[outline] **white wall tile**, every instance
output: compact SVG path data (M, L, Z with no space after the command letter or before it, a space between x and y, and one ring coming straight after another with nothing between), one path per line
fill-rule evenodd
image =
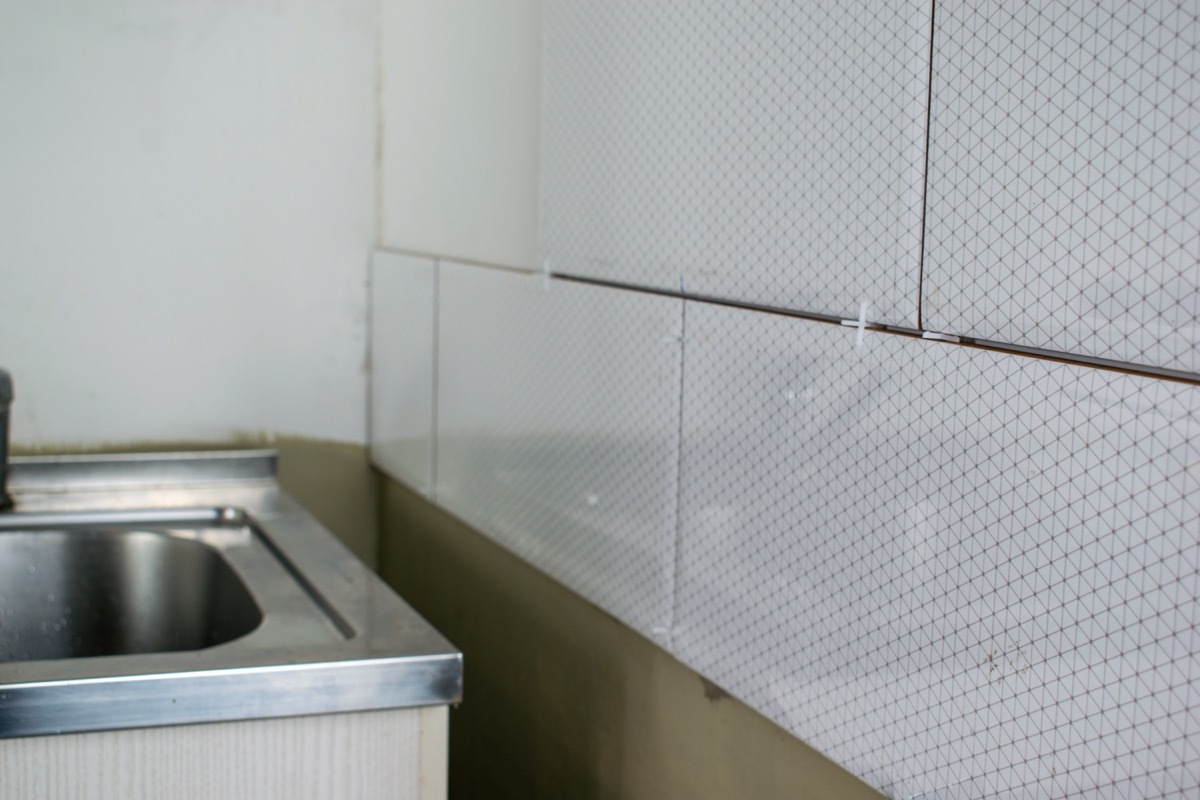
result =
M541 2L495 2L488 0L382 0L380 15L381 71L380 104L382 117L380 163L382 245L456 258L529 269L537 265L537 237L541 45Z
M1192 386L888 335L868 334L862 349L854 347L854 332L819 323L688 304L685 364L681 521L675 651L686 661L852 771L894 796L958 797L1043 795L1174 796L1198 784L1197 699L1196 563L1200 560L1200 389Z
M1200 559L1200 391L1196 386L960 347L927 343L908 369L907 400L929 420L918 495L922 506L908 537L912 588L903 604L909 623L906 641L923 666L896 682L898 753L915 779L917 765L924 765L923 788L948 797L978 796L958 786L983 786L996 795L1183 797L1200 782L1200 746L1189 732L1200 729L1195 663L1200 646L1196 625L1196 566Z
M669 620L673 572L677 478L681 300L443 262L440 266L437 501L464 520L644 634L664 641Z
M859 349L854 330L804 320L688 303L685 349L679 559L675 652L683 660L851 770L878 785L888 777L879 768L878 741L862 741L868 722L859 717L887 704L857 677L876 673L892 664L899 616L897 603L905 596L904 521L919 455L914 415L900 399L905 362L919 353L920 344L904 337L867 333Z
M422 492L431 493L433 485L434 376L435 370L435 261L377 250L372 261L372 314L370 455L372 462L394 478Z
M926 256L922 302L924 327L991 340L1200 373L1200 271L1197 267L1200 220L1200 87L1195 74L1200 52L1200 24L1193 8L1172 2L1078 4L1064 1L1017 5L995 1L937 3L932 99Z
M692 293L850 318L868 301L872 319L916 327L931 3L837 2L799 4L742 0L697 0L586 2L551 0L545 6L542 216L542 251L554 271Z

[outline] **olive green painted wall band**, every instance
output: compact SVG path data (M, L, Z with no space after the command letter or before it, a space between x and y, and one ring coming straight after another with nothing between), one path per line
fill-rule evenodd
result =
M399 594L465 653L465 702L450 714L450 792L452 798L588 798L724 800L728 798L838 800L880 797L873 789L673 658L668 653L407 488L384 478L381 493L380 572Z

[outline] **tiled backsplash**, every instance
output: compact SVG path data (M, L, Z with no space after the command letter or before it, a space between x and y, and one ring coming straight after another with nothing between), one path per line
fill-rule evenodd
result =
M925 325L932 330L1200 373L1200 83L1197 79L1200 21L1189 4L938 2L931 113L927 231L922 300Z
M416 359L376 360L377 385L429 386L437 371L435 501L636 629L837 761L894 796L976 797L1016 792L1155 796L1197 783L1197 693L1191 668L1200 650L1195 624L1200 502L1200 386L875 331L865 333L816 321L471 266L380 257L376 273L439 272L436 370ZM420 297L430 311L408 314L411 341L432 342L433 282L390 278L377 282L377 331ZM405 483L429 491L396 453L395 428L373 445L377 463ZM427 446L435 409L411 406L409 453Z
M687 0L647 3L636 0L563 0L545 3L543 97L542 254L555 272L705 295L855 318L862 302L869 302L874 320L916 327L931 12L928 3L842 2L799 3Z
M549 277L414 259L377 261L376 334L394 343L375 358L379 464L645 635L889 795L908 798L1185 796L1200 785L1200 338L1200 183L1192 173L1200 139L1200 22L1173 4L827 4L551 0L545 8L543 239ZM431 482L392 458L388 443L413 431L431 466ZM866 301L875 331L844 327ZM432 406L392 399L409 381ZM923 340L921 331L958 335L963 343ZM1085 363L1088 356L1126 364L1113 370Z

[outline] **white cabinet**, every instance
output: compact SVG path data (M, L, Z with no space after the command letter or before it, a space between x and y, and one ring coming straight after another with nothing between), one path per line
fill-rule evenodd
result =
M181 800L216 797L225 800L297 800L333 798L364 800L440 800L446 796L448 708L442 705L423 708L20 738L0 741L0 797L33 800Z

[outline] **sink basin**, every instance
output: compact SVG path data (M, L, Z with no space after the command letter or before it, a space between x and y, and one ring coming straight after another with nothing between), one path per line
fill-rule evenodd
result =
M9 483L16 510L0 514L0 738L58 733L399 708L457 702L461 698L462 655L276 485L274 452L13 458Z
M220 541L206 542L203 537L185 538L186 530L106 529L93 520L58 529L29 531L31 519L0 521L0 662L197 650L228 642L248 634L261 624L264 616L246 586L220 552Z

